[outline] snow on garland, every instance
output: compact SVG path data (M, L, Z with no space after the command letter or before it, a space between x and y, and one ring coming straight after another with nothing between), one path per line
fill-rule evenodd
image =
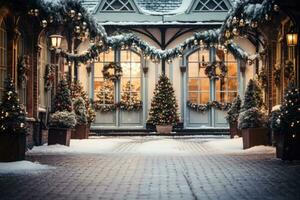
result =
M134 47L138 47L143 53L147 57L153 60L160 60L162 59L171 61L174 58L182 55L184 50L196 46L210 47L211 46L220 46L222 49L231 51L233 55L241 59L250 59L247 53L230 40L236 35L238 35L244 31L246 35L247 29L256 28L262 23L270 20L270 16L273 11L278 12L280 8L275 4L275 0L266 0L260 1L246 0L242 1L236 0L233 5L220 29L209 30L195 33L193 37L189 38L185 41L173 49L161 50L149 45L133 34L123 36L123 34L118 36L107 37L107 34L103 26L99 25L96 21L86 10L79 1L66 0L55 3L50 3L43 1L32 1L30 5L33 9L29 10L29 14L43 19L41 23L43 27L47 27L48 23L55 24L67 24L73 28L78 38L85 38L89 37L95 40L95 44L91 46L87 53L80 55L76 55L61 51L61 55L71 61L86 62L89 60L95 59L101 52L105 51L109 48L119 48L123 46ZM100 39L100 36L103 42L99 43ZM255 59L259 55L255 55Z
M204 112L212 108L213 107L219 110L223 110L223 111L227 110L231 107L231 103L224 103L216 101L207 102L206 104L200 104L192 103L191 101L187 101L187 106L191 109L197 112Z

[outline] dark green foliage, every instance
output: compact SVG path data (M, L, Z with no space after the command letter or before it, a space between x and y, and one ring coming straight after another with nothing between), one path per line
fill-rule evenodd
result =
M74 110L76 117L77 124L81 125L86 124L87 124L87 112L84 99L81 97L77 97L74 101Z
M281 111L279 110L274 110L276 111L272 111L269 119L269 125L272 130L276 132L279 132L280 130L280 121L279 117L281 113Z
M234 100L231 107L230 108L227 113L226 120L230 123L236 123L238 121L238 117L240 112L241 106L241 100L239 95L237 95L237 96Z
M24 134L26 133L26 129L25 125L26 121L26 114L24 108L24 106L19 102L18 95L15 90L15 87L13 82L11 78L8 78L5 82L5 88L3 96L1 105L0 106L0 131L1 133L14 134Z
M249 109L240 113L238 121L238 128L241 129L253 128L266 127L266 117L263 112L258 109L258 108L253 107Z
M70 94L70 90L69 90L67 81L63 79L63 80L60 81L57 87L56 95L55 96L53 108L53 112L60 111L66 111L71 112L72 110L72 102Z
M261 89L255 80L250 79L248 84L246 90L244 98L244 101L242 107L242 111L244 111L253 107L255 107L259 109L261 109L263 105L262 93Z
M279 117L280 121L280 127L282 131L282 132L293 129L295 130L300 128L300 97L299 88L297 88L294 84L290 84L292 85L289 85L285 93L284 100L280 110L281 112Z
M152 123L154 125L173 125L179 122L179 116L177 112L178 108L178 106L176 100L174 91L171 83L169 79L165 75L161 75L159 80L157 84L156 85L153 98L151 103L151 107L149 115L148 123Z

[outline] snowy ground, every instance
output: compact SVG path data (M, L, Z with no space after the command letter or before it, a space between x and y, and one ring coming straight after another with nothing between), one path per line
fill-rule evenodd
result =
M183 147L180 141L183 140L197 142L201 142L209 148L213 149L222 153L242 153L240 154L249 153L275 153L275 148L266 146L259 146L244 150L242 148L242 138L228 139L221 138L199 137L162 137L150 136L148 137L95 137L91 139L81 140L71 140L70 147L59 145L55 145L47 146L47 145L35 147L26 154L28 155L71 154L91 154L114 153L127 153L150 154L188 154L195 153L189 148Z
M0 162L0 174L28 174L42 172L47 170L54 169L54 167L46 165L43 165L37 162L23 161L19 161L15 162Z

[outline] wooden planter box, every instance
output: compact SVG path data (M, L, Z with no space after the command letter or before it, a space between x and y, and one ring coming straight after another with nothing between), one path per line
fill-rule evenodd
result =
M65 128L50 127L49 129L48 136L48 145L60 144L63 145L69 146L70 144L71 134L71 130L73 129Z
M277 158L281 158L283 160L291 160L289 161L296 160L300 160L300 134L298 129L298 133L288 133L288 130L287 133L277 133L275 134L276 146L276 156Z
M262 145L267 145L268 143L268 129L266 128L250 128L246 129L242 129L243 145L243 149L247 149L253 147L253 146Z
M230 123L229 126L230 124L229 128L230 134L230 138L234 138L234 136L236 136L241 137L242 135L242 131L238 129L238 123L236 122L234 123Z
M72 130L71 140L72 139L88 139L88 134L89 136L88 129L89 129L88 125L76 125L75 129Z
M0 133L0 162L8 162L24 160L25 159L26 141L26 135L24 134L4 134Z
M170 125L156 125L156 129L157 133L159 133L168 134L172 132L172 127L174 126Z

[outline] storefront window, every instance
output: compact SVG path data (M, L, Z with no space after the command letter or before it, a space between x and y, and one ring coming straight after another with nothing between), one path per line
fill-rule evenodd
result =
M4 22L2 20L2 22L0 25L0 100L1 102L4 88L4 82L6 77L7 71L6 73L7 61L7 34Z

